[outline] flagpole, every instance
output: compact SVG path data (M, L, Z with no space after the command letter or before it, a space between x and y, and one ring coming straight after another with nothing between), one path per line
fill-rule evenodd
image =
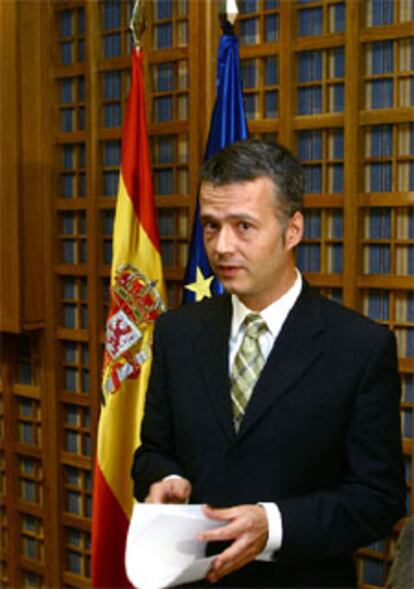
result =
M147 24L146 17L146 7L145 0L135 0L130 22L130 27L134 41L134 45L138 52L141 50L141 40L142 36L146 29Z
M220 21L223 25L223 20L230 23L233 26L237 18L238 12L239 12L237 2L236 0L219 0L219 15Z

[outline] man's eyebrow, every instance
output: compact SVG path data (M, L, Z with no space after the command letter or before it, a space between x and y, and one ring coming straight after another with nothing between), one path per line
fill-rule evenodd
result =
M216 220L214 216L207 214L202 214L200 215L200 219L203 223L203 221Z
M211 214L201 214L200 217L201 221L211 220L216 221L221 221L226 220L224 221L240 220L253 222L257 219L248 213L244 212L236 213L231 214L224 217L224 219L217 217Z

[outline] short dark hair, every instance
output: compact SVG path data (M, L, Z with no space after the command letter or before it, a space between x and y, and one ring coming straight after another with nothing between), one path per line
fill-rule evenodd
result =
M255 139L249 139L236 142L215 153L212 157L203 164L200 173L200 183L209 183L215 186L222 186L235 183L241 183L254 180L260 177L267 177L272 180L275 190L275 197L283 215L289 218L297 211L302 211L303 207L304 181L303 169L295 156L285 147L274 142Z

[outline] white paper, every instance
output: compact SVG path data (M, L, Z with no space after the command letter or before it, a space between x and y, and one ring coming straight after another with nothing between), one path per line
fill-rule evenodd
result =
M128 532L125 559L127 576L134 586L140 589L157 589L190 582L204 578L210 568L214 556L205 557L206 542L196 539L200 533L224 525L224 523L206 518L202 511L202 505L150 504L135 504Z

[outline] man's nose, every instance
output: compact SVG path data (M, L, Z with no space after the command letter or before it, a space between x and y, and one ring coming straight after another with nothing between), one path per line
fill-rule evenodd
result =
M218 234L216 244L216 252L220 254L226 254L232 252L234 248L234 237L230 227L226 226L222 226Z

